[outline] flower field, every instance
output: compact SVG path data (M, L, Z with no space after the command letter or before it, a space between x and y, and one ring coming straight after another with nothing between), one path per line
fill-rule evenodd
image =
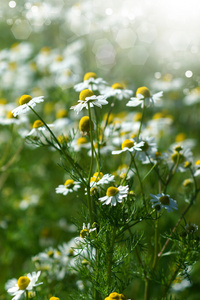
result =
M199 3L195 0L183 4L178 0L169 2L167 7L160 1L97 1L87 0L78 2L65 0L37 1L3 1L0 10L1 19L0 34L1 39L0 58L0 191L1 199L0 222L0 300L37 299L53 300L72 299L107 300L164 299L178 300L184 299L197 300L200 296L199 260L200 252L199 216L200 204L200 141L199 137L200 119L200 81L198 64L200 43L197 30L199 20L198 13Z

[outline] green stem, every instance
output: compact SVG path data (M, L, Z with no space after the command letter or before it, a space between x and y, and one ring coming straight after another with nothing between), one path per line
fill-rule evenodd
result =
M144 300L149 300L150 298L150 288L149 281L147 278L145 281L145 287Z
M116 228L114 227L113 229L112 236L110 244L108 256L107 269L107 280L108 288L110 288L111 284L111 274L112 262L114 247L115 238L116 234Z
M137 142L138 144L140 134L141 132L141 130L144 118L145 106L145 101L144 103L142 112L142 116L139 129L137 137Z
M103 142L104 134L106 128L108 124L109 118L110 115L112 110L114 107L116 101L116 97L114 97L113 102L112 102L109 110L107 116L104 128L102 133L102 137L101 142Z
M136 164L134 157L132 157L132 159L134 166L135 167L138 178L140 185L142 195L143 201L143 203L146 209L146 204L144 192L142 181L140 176L139 171Z
M56 137L52 131L48 126L45 121L41 118L33 108L29 106L30 108L39 119L41 120L45 127L49 132L53 138L55 142L58 146L58 149L56 146L55 148L65 156L72 166L76 171L84 185L86 185L85 179L83 177L80 172L78 168L82 169L81 168L78 164L78 167L77 166L77 165L71 157L71 156L66 153Z
M156 266L158 259L158 223L157 212L156 210L156 214L155 227L155 231L154 244L155 242L154 249L154 256L152 268L153 270L157 267Z

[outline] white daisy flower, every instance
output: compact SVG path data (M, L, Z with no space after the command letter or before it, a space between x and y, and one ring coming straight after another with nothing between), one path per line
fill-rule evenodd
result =
M200 175L200 160L197 160L195 164L195 167L194 176L196 176Z
M171 198L170 197L169 195L166 195L163 193L155 195L151 194L150 194L153 199L149 200L152 202L152 206L154 209L155 207L157 211L161 211L163 207L167 210L168 213L172 211L173 211L173 209L177 210L177 202Z
M72 109L77 112L77 114L84 108L88 109L88 102L90 106L91 107L97 106L101 108L102 108L102 105L104 105L108 104L108 101L104 98L107 98L103 95L96 96L91 90L87 89L84 90L80 92L78 103L79 102L77 105L71 107L70 109Z
M44 101L44 96L35 97L33 98L29 95L24 95L19 99L19 104L21 105L12 110L13 116L15 117L19 115L27 112L31 110L36 104Z
M141 141L143 142L143 146L141 147L141 151L136 154L138 159L144 164L147 164L151 162L156 156L157 149L157 145L154 137L147 137L143 140L141 137Z
M73 148L75 152L81 151L83 149L88 149L92 146L91 145L88 139L86 138L88 137L83 136L82 137L74 138L71 143L71 147Z
M106 95L106 97L111 97L111 96L115 97L119 100L123 100L125 98L130 98L132 96L133 92L132 90L124 89L124 86L122 84L118 83L115 83L111 86L113 87L107 87L103 92L102 90L102 94Z
M149 89L146 87L141 87L137 89L136 93L136 97L132 97L130 101L126 104L126 106L133 107L139 106L139 104L142 108L145 104L146 107L148 107L155 104L163 95L163 93L162 91L157 93L153 95L151 95Z
M104 203L103 204L103 205L107 205L116 206L117 202L122 203L123 199L123 198L127 197L128 192L129 188L127 184L127 186L121 186L121 185L117 188L112 186L107 189L106 196L102 197L97 200L99 200Z
M114 175L108 174L103 175L103 173L101 172L98 172L94 173L90 180L90 187L101 186L105 186L103 185L108 184L114 181Z
M81 187L79 182L77 182L71 179L67 179L69 180L66 180L64 185L59 185L56 189L56 193L61 193L59 194L67 195L69 193L73 193L71 192L76 191Z
M120 154L123 152L128 151L132 153L132 152L137 151L142 151L142 147L144 146L144 142L142 141L138 143L137 143L132 139L126 139L122 144L122 150L111 151L113 155Z
M96 227L91 228L90 223L88 223L86 227L85 223L83 223L83 225L82 229L80 233L80 237L83 239L87 237L90 233L96 230Z
M7 290L10 295L15 296L11 299L13 300L17 300L26 292L24 291L29 291L33 289L35 287L42 284L42 282L36 284L41 273L41 271L37 271L39 272L28 273L27 276L23 276L19 277L19 278L13 287L11 287Z
M85 89L89 89L95 91L99 91L107 85L107 82L102 79L97 77L96 73L92 72L89 72L84 75L84 81L75 85L74 87L75 91L80 92Z
M193 159L193 155L190 149L188 148L184 148L181 146L176 145L173 150L169 150L167 161L170 168L171 167L174 165L176 165L176 171L184 172L187 171L188 164L191 164Z
M36 120L33 124L32 129L26 136L35 135L39 134L39 133L47 130L45 126L44 127L44 123L40 120ZM55 125L53 124L47 124L48 127L52 127Z

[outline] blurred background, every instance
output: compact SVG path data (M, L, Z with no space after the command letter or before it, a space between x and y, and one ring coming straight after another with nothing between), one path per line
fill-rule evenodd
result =
M175 136L179 134L179 140L190 138L194 140L193 151L196 159L200 159L199 148L200 76L199 72L200 42L199 34L200 18L200 1L196 0L185 1L177 0L103 0L99 1L93 0L74 1L66 0L15 0L1 0L0 11L0 116L3 116L3 104L16 104L17 98L23 94L30 94L34 96L44 95L48 100L43 109L47 121L54 122L56 109L65 106L68 110L77 97L73 90L74 84L81 82L85 73L89 71L95 72L111 84L121 82L128 88L134 91L140 86L147 85L154 91L164 90L164 108L174 117L173 129L167 137L169 144L175 142ZM65 171L58 166L59 156L53 152L46 156L47 150L42 148L33 149L25 144L17 129L0 125L1 170L0 179L1 208L0 215L0 268L5 271L0 272L0 299L6 299L4 285L9 278L18 277L30 267L31 257L48 246L55 246L77 235L76 227L72 225L71 215L78 216L79 212L74 199L68 199L55 193L55 188L64 181ZM190 221L199 223L199 214L197 208ZM193 285L194 297L198 293L199 282ZM196 273L200 272L198 266Z

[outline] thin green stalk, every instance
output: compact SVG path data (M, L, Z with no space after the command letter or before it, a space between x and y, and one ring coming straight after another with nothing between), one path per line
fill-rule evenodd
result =
M140 185L142 196L143 199L143 203L146 209L146 204L144 192L143 185L140 175L139 171L136 164L134 157L132 159L134 166L135 167L138 178Z
M116 229L115 227L113 228L112 237L110 243L109 251L108 255L107 270L107 279L108 289L111 285L111 275L112 261L114 248L114 244L116 235Z
M144 118L145 106L145 100L144 103L142 112L142 116L139 129L137 137L137 142L138 144L140 134L141 132L141 130Z
M104 128L102 132L102 137L101 142L103 142L104 133L106 128L108 124L109 118L110 115L112 110L114 107L116 101L116 97L114 97L113 102L112 102L109 110L107 116Z
M49 132L53 138L55 142L58 146L58 148L55 148L59 151L65 156L80 177L81 181L86 185L85 179L83 177L77 167L77 163L76 165L73 160L63 149L63 148L56 137L52 131L48 126L46 123L37 113L31 106L29 106L30 108L39 119L41 120L45 127Z
M160 300L164 299L165 298L172 283L176 278L178 274L181 267L182 266L178 265L171 278L168 284L165 288L161 296Z
M154 244L154 257L152 267L153 271L155 269L157 264L158 258L158 235L159 237L158 232L158 221L157 214L158 214L156 210L156 216L155 225L155 229Z

